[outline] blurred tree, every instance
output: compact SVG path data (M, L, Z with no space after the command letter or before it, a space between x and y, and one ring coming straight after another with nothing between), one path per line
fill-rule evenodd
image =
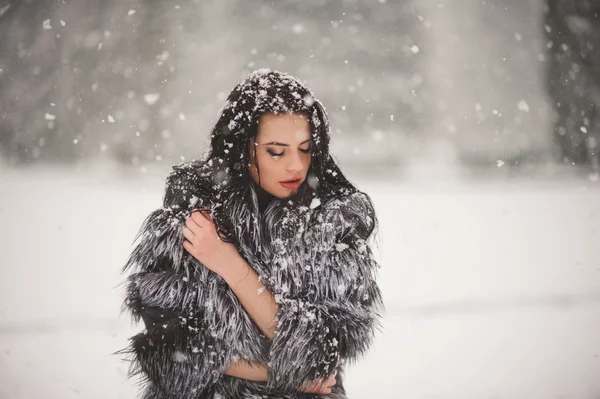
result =
M127 79L116 93L121 94L112 103L113 113L118 113L121 123L125 123L128 127L121 127L128 132L112 139L112 153L123 163L137 163L141 161L152 162L163 158L163 137L168 135L168 120L174 116L168 105L173 101L167 97L165 88L171 81L175 68L172 57L175 49L172 45L170 20L164 17L173 7L167 2L156 0L144 0L127 14L133 15L133 10L139 22L135 24L130 34L131 38L124 49L122 45L107 61L112 70L117 64L119 71ZM121 36L123 28L117 33Z
M344 140L336 140L337 152L352 160L361 156L361 162L396 163L409 148L403 145L403 136L418 136L427 120L428 108L423 94L426 80L422 73L422 36L427 29L414 0L368 2L348 0L298 2L291 1L194 0L180 4L155 0L81 0L74 2L47 0L0 0L0 109L0 152L15 165L43 160L68 162L100 156L113 157L126 164L139 164L159 161L172 162L197 156L205 149L210 129L230 89L253 69L265 67L286 71L304 80L327 106L334 134L344 134Z
M0 3L0 35L3 39L0 43L0 152L11 162L17 163L33 161L42 155L42 149L46 143L45 139L37 134L57 125L55 113L50 110L52 93L55 89L59 53L56 49L56 43L54 35L40 35L40 32L51 30L51 22L45 17L52 13L53 1L43 0L33 6L31 1L13 1L6 3ZM43 64L37 56L43 51ZM37 90L27 90L33 86ZM65 152L62 156L69 157Z
M558 151L565 162L590 165L594 170L600 170L600 0L547 0L547 6L545 10L545 29L547 40L547 87L557 114L554 131Z

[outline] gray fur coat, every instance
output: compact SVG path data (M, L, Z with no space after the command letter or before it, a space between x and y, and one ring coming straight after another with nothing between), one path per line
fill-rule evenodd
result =
M146 328L131 338L128 347L118 352L131 361L129 377L139 376L143 399L251 398L255 399L346 398L343 382L343 365L358 359L367 352L379 327L383 307L381 294L376 282L377 265L367 240L373 230L374 212L370 199L360 191L350 192L321 204L316 199L308 206L294 204L293 201L274 200L260 213L256 193L250 185L243 194L225 199L203 193L198 164L192 161L176 166L168 178L163 206L147 216L136 237L134 248L123 270L128 272L123 309L128 311L136 321L143 320ZM266 287L274 296L280 307L276 334L272 342L260 331L224 280L190 255L183 247L183 227L193 208L216 209L225 205L234 229L233 233L239 252L257 273ZM269 380L258 382L236 378L223 374L231 363L243 359L269 365ZM308 394L297 391L302 384L331 374L338 369L337 382L329 395Z

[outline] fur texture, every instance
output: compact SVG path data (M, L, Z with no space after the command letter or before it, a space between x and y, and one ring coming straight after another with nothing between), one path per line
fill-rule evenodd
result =
M272 200L262 214L258 210L257 195L249 184L234 194L225 190L215 190L205 163L192 161L176 166L167 181L163 207L152 212L144 221L136 238L135 246L124 270L128 272L126 296L123 306L135 320L143 319L147 329L131 338L129 346L121 351L131 363L129 376L139 376L144 399L254 398L322 398L344 399L343 365L358 359L366 353L379 326L383 306L381 294L376 282L377 265L367 241L374 229L375 215L369 196L357 190L347 190L321 204L305 190L292 200ZM230 234L240 253L259 275L266 288L274 295L280 307L277 331L272 343L259 330L223 279L196 260L183 248L183 225L194 207L225 212L232 228ZM268 364L270 368L268 382L253 382L224 375L230 363L241 359ZM338 369L337 383L329 395L314 395L298 392L298 388L306 382L331 374Z

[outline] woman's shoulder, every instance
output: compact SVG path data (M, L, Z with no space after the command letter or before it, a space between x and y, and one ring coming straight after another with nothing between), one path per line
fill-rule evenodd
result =
M373 203L369 195L359 190L355 189L353 190L342 190L337 194L327 199L321 207L319 221L323 223L329 223L340 228L346 232L348 228L358 233L361 237L366 238L371 235L376 226L377 220Z
M163 205L165 208L182 209L189 209L196 206L206 206L214 197L214 189L209 166L207 162L202 160L189 160L173 166L165 181L165 191L163 199Z
M342 213L347 214L368 215L374 215L375 212L372 200L368 194L355 188L340 188L342 189L333 190L324 200L322 206L320 204L321 212L326 214L333 215Z

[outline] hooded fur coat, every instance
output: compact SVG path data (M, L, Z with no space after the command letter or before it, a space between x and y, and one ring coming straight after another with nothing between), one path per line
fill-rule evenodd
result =
M167 180L163 207L155 210L144 221L136 238L136 244L125 268L129 271L124 307L136 320L143 319L146 329L131 338L129 346L120 353L127 353L131 361L130 376L140 375L144 399L254 398L346 398L342 380L344 363L357 359L368 350L379 324L382 300L375 278L378 265L374 259L365 234L372 231L372 205L367 196L358 191L322 204L299 206L292 201L272 200L262 214L258 213L257 195L250 184L247 189L250 206L241 198L231 199L229 216L236 222L240 253L257 273L279 303L278 326L272 343L256 326L225 281L194 258L183 247L183 227L193 208L215 208L214 200L195 189L197 180L202 179L198 162L188 162L175 167ZM231 362L244 359L269 365L269 382L256 382L224 375ZM302 383L330 375L334 370L338 370L337 382L330 395L315 395L297 392Z
M185 162L176 166L167 178L163 206L148 214L138 233L133 250L124 268L128 273L123 309L129 311L135 321L144 320L146 329L131 338L128 346L119 352L131 361L129 376L139 376L143 399L271 399L346 398L343 382L343 365L358 359L367 352L378 329L383 308L381 293L376 282L377 265L368 241L377 223L370 197L349 185L328 155L328 126L324 108L301 83L288 75L276 71L260 70L253 74L233 91L212 134L212 149L220 158ZM282 200L274 198L262 209L253 185L227 183L239 167L249 135L239 126L250 126L262 112L284 112L305 111L310 114L314 141L319 143L313 155L311 169L320 171L320 190L315 190L309 177L293 198ZM206 209L249 265L253 268L279 305L275 336L271 342L259 329L225 281L198 261L183 248L183 227L193 208ZM224 373L232 363L241 359L269 365L268 382L257 382L228 376ZM304 383L328 376L338 369L337 382L329 395L317 395L298 392Z

